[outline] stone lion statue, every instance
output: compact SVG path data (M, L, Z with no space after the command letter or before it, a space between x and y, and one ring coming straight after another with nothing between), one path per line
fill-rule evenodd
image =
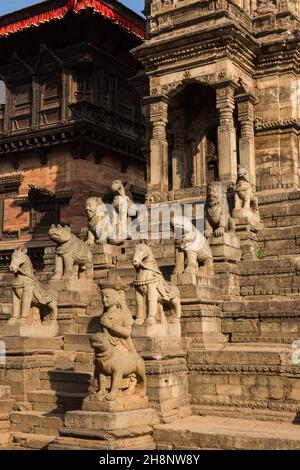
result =
M235 210L248 209L252 209L255 214L259 215L258 199L255 193L249 180L248 170L240 165L238 168L238 173L236 186L235 205Z
M108 240L112 234L112 226L110 221L110 217L101 197L89 197L86 201L85 208L86 206L86 213L88 217L88 237L86 241L87 245L102 244Z
M96 387L95 398L99 399L104 398L109 401L115 400L121 388L121 381L125 378L130 378L135 374L137 382L135 390L139 396L146 397L146 384L145 363L141 356L125 349L122 350L112 345L108 335L104 333L99 333L94 335L90 339L91 345L95 352L95 367L94 378ZM111 387L108 394L106 390L106 377L111 377ZM93 399L93 395L89 398Z
M213 273L213 258L210 246L203 234L199 231L187 217L175 215L174 216L171 221L175 237L175 245L178 250L184 254L184 260L182 264L180 257L176 255L176 264L175 273L182 273L199 274L199 266L203 266L208 273Z
M71 233L71 228L67 226L56 225L52 225L49 231L49 237L56 243L57 247L55 251L55 271L52 280L82 278L93 279L93 256L87 244Z
M213 182L208 185L207 190L207 194L205 206L204 210L205 224L205 229L204 234L206 238L211 238L212 236L219 237L223 236L225 232L230 231L235 231L235 225L233 220L229 212L229 208L227 200L226 191L221 183L222 182Z

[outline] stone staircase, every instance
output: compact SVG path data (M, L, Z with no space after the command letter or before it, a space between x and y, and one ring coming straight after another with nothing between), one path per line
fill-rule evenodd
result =
M300 449L299 419L300 401L300 366L294 362L292 343L300 337L300 276L294 259L300 254L300 225L293 226L283 225L296 222L291 213L284 215L284 209L277 215L264 217L265 228L257 234L262 258L255 260L244 260L236 264L223 262L215 263L216 281L220 286L221 316L221 331L225 336L227 342L217 345L206 344L190 349L187 356L188 378L190 402L194 416L177 421L174 414L171 418L173 423L155 426L154 436L159 449ZM78 436L64 436L64 416L66 411L78 410L87 392L90 378L93 371L93 352L89 343L89 336L99 329L99 311L73 318L60 315L61 340L56 340L57 346L54 352L54 367L40 370L39 386L29 391L27 395L29 409L12 411L14 404L9 388L0 385L0 448L37 449L48 448L61 431L56 447L72 444L74 448L81 448ZM135 242L128 241L116 261L117 272L129 287L126 296L131 311L135 312L135 297L132 283L135 273L132 263ZM168 280L174 268L174 246L171 240L163 240L152 245L159 266ZM148 397L157 399L154 365L149 361L147 366L148 376ZM160 392L159 400L164 401L165 395L172 396L172 390L181 385L169 381ZM99 448L99 436L88 435L89 448ZM177 366L185 374L186 359L182 357ZM194 333L184 327L187 319L183 317L183 331L188 337ZM136 449L143 443L136 432L135 441ZM160 371L162 382L168 378L167 374ZM5 303L5 308L8 316L9 303ZM163 368L173 367L166 362Z
M10 420L10 449L37 450L47 449L49 445L59 435L59 431L64 425L64 416L67 411L77 410L81 408L82 401L87 394L91 375L88 373L77 372L72 370L52 370L48 371L41 371L40 376L40 389L28 393L28 401L31 409L24 411L12 411L9 416Z

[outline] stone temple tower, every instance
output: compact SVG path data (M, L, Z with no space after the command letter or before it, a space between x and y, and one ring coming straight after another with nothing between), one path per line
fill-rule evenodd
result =
M149 126L149 152L148 191L155 201L197 199L203 195L205 186L211 181L218 180L228 186L235 185L239 163L248 169L250 181L261 196L271 193L295 191L299 186L299 98L300 94L299 45L300 2L293 0L146 0L145 12L148 19L147 40L134 51L134 55L143 63L149 83L149 95L144 100Z

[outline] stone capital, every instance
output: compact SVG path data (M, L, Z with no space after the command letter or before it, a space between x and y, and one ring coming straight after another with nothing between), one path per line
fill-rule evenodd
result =
M151 96L145 97L143 101L144 105L148 107L148 111L150 120L150 122L154 122L161 121L165 123L167 123L168 119L168 108L169 98L165 95L158 95L156 96Z

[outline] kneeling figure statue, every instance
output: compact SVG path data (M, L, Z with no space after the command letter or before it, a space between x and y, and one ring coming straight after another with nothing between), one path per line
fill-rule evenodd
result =
M100 320L102 332L94 335L90 339L91 345L95 352L95 367L93 388L87 400L101 400L114 401L118 397L130 395L137 395L142 398L146 396L146 385L145 364L142 358L136 351L132 342L131 333L133 321L131 314L124 301L124 286L121 281L121 279L113 274L104 281L99 283L101 290L104 312ZM111 379L109 391L107 385L107 377ZM123 379L127 379L128 384L124 386Z

